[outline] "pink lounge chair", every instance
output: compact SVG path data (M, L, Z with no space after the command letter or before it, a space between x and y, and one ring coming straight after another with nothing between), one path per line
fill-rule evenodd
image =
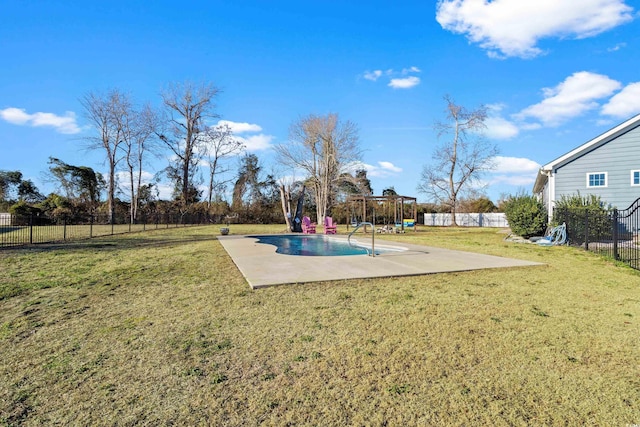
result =
M326 216L324 219L324 234L336 234L337 232L337 223L334 223L332 217Z
M316 232L316 224L311 222L310 218L306 216L304 216L302 220L302 230L304 234L315 234Z

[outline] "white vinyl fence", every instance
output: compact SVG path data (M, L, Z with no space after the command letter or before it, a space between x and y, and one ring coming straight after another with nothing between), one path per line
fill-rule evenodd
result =
M502 228L509 227L506 217L504 213L456 213L456 221L459 226L472 227L498 227ZM424 213L424 224L428 226L450 226L452 223L450 213Z

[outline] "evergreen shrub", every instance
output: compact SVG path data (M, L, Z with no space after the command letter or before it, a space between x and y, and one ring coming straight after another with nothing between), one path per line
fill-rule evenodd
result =
M503 203L503 208L508 222L513 233L525 238L544 235L547 224L548 217L545 206L534 195L518 194L518 195L510 197Z

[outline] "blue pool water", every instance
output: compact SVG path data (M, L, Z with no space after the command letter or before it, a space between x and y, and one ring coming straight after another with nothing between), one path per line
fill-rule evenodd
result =
M276 252L282 254L308 256L334 256L363 255L368 253L364 247L358 246L351 246L346 241L333 238L329 238L322 235L258 235L249 237L258 239L258 243L270 244L277 247ZM376 255L387 251L376 248Z

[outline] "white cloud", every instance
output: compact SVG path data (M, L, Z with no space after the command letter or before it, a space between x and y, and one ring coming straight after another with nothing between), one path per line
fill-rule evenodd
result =
M411 76L404 78L393 78L388 85L389 86L395 89L406 89L414 87L420 83L420 78L415 76Z
M489 185L493 185L504 184L519 187L528 187L534 184L537 174L532 172L527 175L510 175L500 174L492 175L489 181Z
M218 122L218 126L228 126L234 134L244 133L249 132L258 132L262 131L262 127L256 124L252 124L244 122L236 122L225 120L221 120Z
M236 122L225 120L220 120L217 125L218 127L227 126L231 129L234 138L244 144L245 150L251 152L265 150L271 147L271 143L275 137L263 133L255 134L253 133L260 132L263 130L260 125L243 122ZM246 134L240 137L239 134Z
M25 125L35 127L47 126L52 127L58 132L64 134L75 134L81 131L80 127L76 124L76 116L74 112L67 111L63 117L52 113L37 112L32 114L27 113L24 109L10 107L0 111L0 118L10 123L18 125Z
M23 125L27 123L31 119L31 115L27 114L23 109L13 108L7 108L0 111L0 117L6 121L13 124L19 125Z
M166 183L159 183L158 185L157 183L158 194L158 198L161 200L171 200L173 195L173 192L174 188L172 184Z
M388 86L397 89L407 89L415 86L420 83L420 78L415 76L408 75L422 72L417 66L412 66L407 68L404 68L400 71L394 71L392 68L385 71L379 70L367 71L362 75L366 79L374 82L384 76L389 79Z
M408 68L406 68L402 70L401 74L406 75L410 73L420 73L421 71L418 67L414 66Z
M607 97L621 87L620 82L611 79L604 75L584 71L574 73L554 88L543 88L544 100L521 111L516 117L523 120L529 116L539 120L546 126L557 126L567 120L580 115L599 106L596 100Z
M392 172L401 173L403 169L394 165L393 163L385 161L379 161L378 163L383 170Z
M607 49L608 52L615 52L621 50L621 49L626 47L626 43L622 42L617 44L613 47Z
M625 4L624 0L539 0L535 1L493 0L439 0L436 7L436 19L445 30L466 35L469 40L487 50L491 57L512 56L528 58L542 54L542 50L536 46L539 40L546 38L563 38L570 37L578 39L593 36L633 20L633 9Z
M494 172L497 173L523 173L536 172L540 169L541 165L534 161L526 158L496 156L493 160L495 165Z
M375 166L359 161L354 161L344 165L343 170L344 172L348 173L352 173L352 174L359 170L365 170L368 172L376 168Z
M520 130L536 130L542 128L542 125L538 123L520 123L519 126Z
M380 70L375 70L371 72L368 71L364 73L363 77L368 80L373 81L375 81L382 76L383 72Z
M636 82L628 85L610 99L602 108L602 114L619 118L627 118L639 113L640 113L640 82Z
M384 161L378 161L378 166L373 165L358 161L359 162L354 162L346 166L345 169L348 173L354 173L358 170L366 170L368 177L372 177L377 178L393 176L403 171L403 169L394 165L392 162Z
M541 165L534 161L526 158L496 156L493 160L495 167L491 172L490 185L505 184L515 186L531 186L535 181L536 177Z
M517 125L510 121L502 117L493 115L489 115L485 121L485 124L487 127L484 132L488 137L496 139L509 139L518 135L520 130Z
M537 130L543 127L555 127L590 110L594 110L600 107L603 99L610 98L602 107L600 113L604 116L610 116L597 121L597 125L604 125L611 124L611 117L617 119L630 117L640 112L640 82L631 83L618 93L611 97L622 85L618 82L604 75L583 71L571 75L555 87L542 89L544 99L540 102L530 106L507 118L503 117L502 110L506 107L502 104L487 104L488 114L485 122L486 128L483 134L494 139L509 139L517 136L523 131Z
M274 137L270 135L259 134L245 137L238 137L238 139L244 143L246 151L252 152L257 151L265 150L271 147L271 142L273 141Z

